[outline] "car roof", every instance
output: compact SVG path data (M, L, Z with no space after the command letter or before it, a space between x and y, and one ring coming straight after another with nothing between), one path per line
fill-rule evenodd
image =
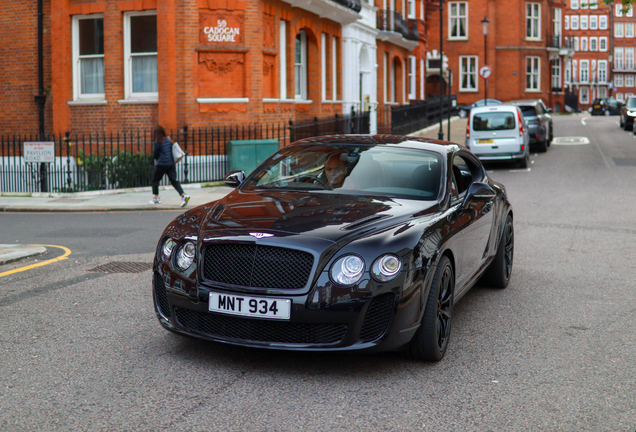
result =
M506 104L517 105L535 105L540 103L541 101L538 99L523 99L519 100L515 100L507 102L506 103Z
M471 116L476 113L489 112L517 112L517 107L518 106L506 103L505 104L491 105L493 106L476 107L471 110Z

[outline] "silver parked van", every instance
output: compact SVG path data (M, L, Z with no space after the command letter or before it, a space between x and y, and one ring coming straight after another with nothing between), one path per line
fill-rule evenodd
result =
M518 106L508 105L497 105L493 106L477 107L472 109L468 118L466 136L466 145L476 156L485 161L494 161L517 160L522 168L527 168L529 157L529 138L527 124Z

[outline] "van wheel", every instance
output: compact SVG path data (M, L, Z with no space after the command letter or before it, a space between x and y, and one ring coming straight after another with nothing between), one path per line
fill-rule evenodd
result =
M529 155L526 155L526 156L519 160L519 167L522 168L526 168L528 167L528 163Z

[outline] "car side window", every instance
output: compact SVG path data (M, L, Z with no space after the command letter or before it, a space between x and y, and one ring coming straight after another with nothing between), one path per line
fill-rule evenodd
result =
M462 198L464 197L469 187L473 182L473 176L469 164L460 156L456 155L453 160L453 177L456 185L457 191L457 197Z

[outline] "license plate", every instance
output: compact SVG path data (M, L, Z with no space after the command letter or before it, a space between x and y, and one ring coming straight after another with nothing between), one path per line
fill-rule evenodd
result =
M208 311L213 312L239 316L283 320L290 320L291 303L291 299L276 299L239 295L234 295L215 293L209 293L209 302Z
M601 108L601 106L599 105L594 105L594 108L597 109Z
M477 139L477 144L492 144L494 143L494 139L479 139L478 141Z

